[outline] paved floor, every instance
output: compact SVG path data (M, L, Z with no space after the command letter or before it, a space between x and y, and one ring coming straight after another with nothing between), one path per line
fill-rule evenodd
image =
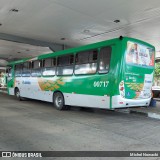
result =
M133 115L103 110L82 110L79 108L73 108L69 111L58 111L49 103L38 101L31 100L23 101L17 101L14 97L6 95L7 94L0 93L0 150L34 151L69 151L85 151L83 150L92 151L144 151L158 151L160 148L160 120L152 119L143 116L137 115ZM91 159L97 159L96 157ZM158 159L157 157L152 159ZM74 158L68 158L71 159L76 159ZM124 158L118 158L121 159L126 159Z

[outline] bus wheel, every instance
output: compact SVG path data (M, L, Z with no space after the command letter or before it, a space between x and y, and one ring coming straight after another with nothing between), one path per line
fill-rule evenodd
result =
M15 93L16 98L21 101L22 99L20 95L20 92L18 88L16 88Z
M65 108L64 102L64 98L62 94L63 93L57 92L55 94L54 92L53 99L54 106L55 106L57 110L64 110Z

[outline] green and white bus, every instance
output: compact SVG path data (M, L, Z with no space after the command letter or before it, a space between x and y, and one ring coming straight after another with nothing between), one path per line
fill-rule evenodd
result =
M12 62L8 64L8 81L7 85L8 89L8 94L17 96L18 99L27 98L40 100L49 102L53 102L54 105L59 111L67 108L66 106L78 106L87 107L108 109L123 108L137 106L148 106L151 98L151 89L153 80L155 49L153 46L147 43L136 39L125 37L121 37L119 38L113 39L80 47L69 49L48 54L43 54L34 58L20 60Z

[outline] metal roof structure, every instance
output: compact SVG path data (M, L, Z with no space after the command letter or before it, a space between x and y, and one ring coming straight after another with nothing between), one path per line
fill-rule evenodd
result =
M121 35L139 39L148 42L156 47L157 57L160 57L160 35L160 0L131 0L133 1L125 0L84 0L79 1L77 0L14 0L0 0L0 58L8 60L16 58L17 59L32 56L36 56L42 53L48 53L52 51L62 50L67 46L78 46L92 43L117 37Z

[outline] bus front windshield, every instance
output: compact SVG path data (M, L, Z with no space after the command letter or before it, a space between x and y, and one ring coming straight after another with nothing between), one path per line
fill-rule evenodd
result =
M129 41L127 43L126 61L126 63L133 65L140 66L144 66L153 67L154 65L154 49L141 44Z

